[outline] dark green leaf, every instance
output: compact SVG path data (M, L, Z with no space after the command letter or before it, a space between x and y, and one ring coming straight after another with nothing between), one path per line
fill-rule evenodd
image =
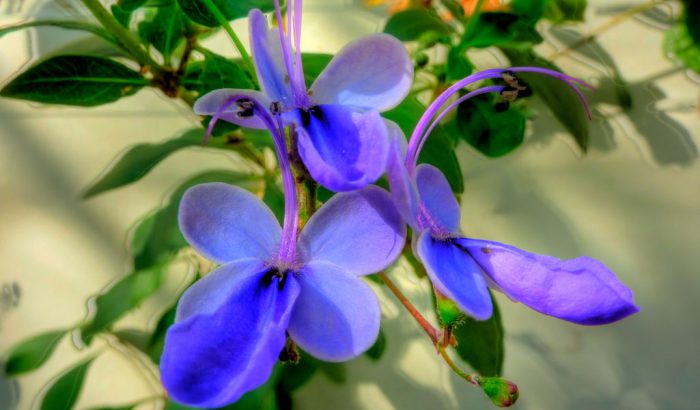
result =
M147 352L152 361L157 364L160 362L164 345L165 336L169 327L174 323L176 310L176 305L174 305L162 315L158 322L154 331L151 336L147 346Z
M448 54L446 72L446 79L449 81L454 81L459 80L471 74L473 67L466 55L466 53L461 47L454 47L449 50Z
M110 9L111 12L115 19L125 28L129 28L132 15L132 12L123 9L117 4L113 4Z
M685 7L685 14L684 12L686 26L689 35L695 44L696 48L700 47L700 2L696 0L683 0Z
M182 83L187 89L195 91L200 95L216 89L225 88L254 89L254 87L250 79L241 65L240 61L235 60L231 61L214 53L208 51L204 53L205 60L199 61L188 64L186 73Z
M265 188L263 200L268 207L270 208L277 218L280 223L283 223L284 211L284 194L282 190L279 185L272 180L268 180L265 185Z
M533 93L541 98L556 117L575 139L582 151L587 152L589 140L589 120L580 100L574 91L561 81L544 75L525 73L518 74L532 89ZM533 49L525 50L518 50L503 48L502 50L514 66L536 66L561 71L557 66L536 54Z
M123 343L128 344L142 351L146 351L148 347L149 340L151 335L144 331L137 329L129 328L121 329L113 330L112 333L119 341Z
M0 28L0 37L15 31L35 27L53 27L90 32L91 33L101 37L111 43L115 43L115 40L111 34L101 27L93 24L77 21L49 20L36 20L7 26Z
M302 354L298 363L286 363L281 366L280 378L278 384L278 388L288 393L291 393L304 385L312 378L318 368L318 362L314 359L310 358L308 354Z
M380 359L384 353L386 349L386 337L384 332L380 328L380 331L377 339L373 346L365 352L365 355L369 357L371 360L376 361Z
M40 410L65 410L72 409L77 400L83 385L86 374L94 358L92 358L74 367L54 381L42 399Z
M177 5L178 4L174 2L167 6L159 7L151 19L142 21L138 26L138 32L140 37L146 44L150 44L163 55L165 61L169 64L173 52L184 42L187 31L187 19Z
M666 32L664 43L664 52L671 54L687 67L699 73L700 73L700 43L694 42L690 36L687 27L682 24L677 24Z
M515 13L505 12L484 12L479 14L477 21L472 25L473 29L469 30L462 39L460 43L461 47L471 47L480 48L501 45L507 45L513 47L517 46L521 47L534 44L540 43L542 38L535 29L534 24L529 18Z
M134 258L134 265L137 270L168 261L179 249L188 246L178 227L177 218L178 209L181 197L188 188L197 184L209 182L223 182L232 184L241 185L245 188L262 190L262 182L259 177L230 171L217 170L205 172L190 179L178 187L173 193L165 205L138 223L133 234L131 244L131 251Z
M302 63L304 71L305 80L307 84L312 84L313 82L320 74L332 59L333 55L329 54L317 53L302 53Z
M525 118L520 111L511 106L507 109L497 108L496 101L501 98L497 96L494 102L494 95L481 95L461 103L458 108L457 124L459 131L459 136L483 154L489 157L497 157L507 154L519 146L523 142L525 131Z
M89 198L107 191L130 184L142 178L159 163L173 153L185 147L199 145L203 142L204 129L191 129L172 139L153 144L151 143L139 144L129 149L111 166L109 170L87 189L82 198Z
M391 16L384 27L384 32L388 34L392 35L402 41L411 41L416 40L425 33L431 31L439 33L441 35L448 35L452 33L451 27L447 24L433 11L429 9L417 8L399 12Z
M347 378L347 369L344 363L334 363L328 362L318 361L318 367L321 372L332 382L336 384L342 384L346 382Z
M461 171L454 149L454 142L450 140L441 126L437 126L428 139L419 158L419 162L424 162L432 164L438 168L444 173L450 184L453 191L460 194L464 189ZM425 107L413 96L409 96L397 107L387 112L383 113L384 117L397 123L407 137L409 137L425 109Z
M54 57L39 63L16 77L0 91L1 96L46 103L82 106L95 106L115 101L125 96L131 95L150 83L139 74L139 73L115 61L101 57L71 55Z
M86 344L91 342L94 335L104 330L129 311L137 307L148 297L157 291L160 286L163 268L159 266L153 266L147 269L139 270L125 276L95 298L95 314L91 321L81 327L81 337Z
M117 406L102 407L94 408L89 409L91 410L132 410L136 408L137 404L131 404L133 405Z
M585 11L587 6L587 0L551 0L547 3L544 14L544 17L555 24L571 21L580 22L584 20Z
M477 321L471 318L465 316L463 322L453 327L453 334L458 343L455 349L460 358L466 362L475 370L480 374L484 376L497 376L501 374L504 357L504 334L499 309L494 299L493 302L493 314L491 318L485 321Z
M123 10L132 12L146 4L148 0L118 0L117 3Z
M39 367L48 359L55 348L67 331L65 330L54 330L37 335L27 339L15 345L10 350L5 365L5 374L12 376L31 371Z
M219 26L218 21L209 9L207 3L211 1L223 15L229 21L247 16L250 10L256 8L262 10L263 12L272 10L274 6L273 0L238 0L232 1L228 0L177 0L179 5L188 17L195 22L210 27L215 27Z

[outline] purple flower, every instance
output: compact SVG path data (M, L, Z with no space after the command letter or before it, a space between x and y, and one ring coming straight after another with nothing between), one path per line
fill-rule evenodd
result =
M426 164L415 166L420 150L435 124L461 101L486 92L513 92L513 88L498 86L487 86L468 93L440 112L442 105L462 87L480 80L505 76L512 82L517 80L513 72L535 72L559 78L573 88L583 97L572 83L581 81L553 71L534 67L519 67L508 70L488 70L472 75L457 83L440 96L428 108L416 127L408 144L407 152L404 151L405 140L398 127L392 127L393 141L392 154L387 171L394 200L402 216L414 230L413 251L423 264L436 291L454 301L462 311L479 320L487 320L492 314L492 304L488 287L501 291L511 299L520 302L541 313L582 325L599 325L617 321L638 311L631 290L621 283L611 271L598 261L584 256L569 260L561 260L550 256L533 254L501 243L464 237L460 228L460 208L445 177L437 168Z
M307 91L300 52L301 1L297 0L288 9L288 34L282 29L268 29L266 18L259 10L252 10L249 16L252 55L262 92L246 90L226 89L215 90L201 97L194 106L196 113L214 116L245 127L265 128L259 120L240 116L235 108L230 105L230 96L246 93L281 115L284 125L293 125L298 137L297 149L311 176L320 184L333 191L347 191L360 188L378 179L385 171L390 142L387 128L379 113L392 108L402 101L410 89L413 77L413 65L402 43L389 35L376 34L351 42L336 55ZM282 21L279 4L276 0L277 20Z
M282 174L285 196L285 212L283 228L263 201L243 189L219 183L202 184L189 189L183 197L179 211L179 225L186 239L202 255L222 265L189 288L179 300L175 323L168 331L161 363L162 382L171 397L180 403L202 407L218 407L234 402L243 394L261 385L269 377L288 336L303 350L320 359L328 361L343 361L356 357L373 344L379 332L380 310L376 298L369 286L359 277L385 269L399 256L405 242L406 228L386 191L370 186L351 192L336 194L311 217L298 235L298 206L280 118L272 116L260 102L246 93L232 96L239 112L266 125L273 137Z

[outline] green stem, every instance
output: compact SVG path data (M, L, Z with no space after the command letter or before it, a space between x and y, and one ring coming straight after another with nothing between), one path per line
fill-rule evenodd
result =
M109 32L119 41L123 49L129 53L137 62L143 66L155 69L160 70L160 64L155 61L142 46L140 42L134 37L132 33L121 25L103 6L98 0L82 0L82 2L102 25Z
M472 34L472 33L476 28L476 22L479 18L483 4L484 0L478 0L474 10L468 20L465 26L465 31L464 38L469 38Z
M240 39L236 34L230 25L227 19L212 0L202 0L204 4L207 8L230 37L241 56L242 59L251 79L257 84L255 69L251 58Z

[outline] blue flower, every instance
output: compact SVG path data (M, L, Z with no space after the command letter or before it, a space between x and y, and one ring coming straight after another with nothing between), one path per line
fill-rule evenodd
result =
M441 111L442 105L461 88L476 81L503 76L513 85L519 87L514 72L534 72L559 78L580 93L572 84L578 80L553 71L534 67L518 67L508 70L488 70L473 75L456 84L435 100L428 108L416 127L405 150L405 139L398 127L392 126L393 142L392 153L387 172L394 200L401 214L414 230L413 245L414 253L423 264L436 291L455 302L462 311L479 320L485 320L492 316L492 303L488 287L495 289L541 313L582 325L598 325L614 322L637 312L639 308L634 304L632 292L616 278L615 274L597 260L584 256L569 260L561 260L551 256L534 254L502 243L464 237L460 227L460 208L445 177L437 168L426 164L416 165L420 150L435 124L460 102L479 94L490 92L517 92L517 87L487 86L468 93Z
M413 78L413 65L402 43L389 35L376 34L351 42L336 55L307 91L300 52L301 1L295 1L288 9L288 34L281 29L268 29L266 18L259 10L252 10L249 17L252 56L262 91L227 89L215 90L201 97L194 106L195 112L204 115L211 115L245 127L264 128L258 119L239 116L236 108L230 105L230 96L247 93L275 112L279 112L285 126L292 125L297 134L299 154L313 179L328 189L335 191L347 191L360 188L377 180L385 171L390 142L386 125L379 113L397 106L409 92ZM276 1L277 19L281 22L282 16Z
M262 121L272 133L282 174L285 196L285 214L282 228L268 207L254 195L242 189L221 183L202 184L191 188L184 194L179 210L179 224L185 238L200 254L223 265L197 282L184 293L178 304L175 323L167 332L161 364L162 383L171 397L181 403L201 407L219 407L234 402L243 394L263 384L269 377L288 336L303 350L320 359L328 361L346 361L362 353L374 343L379 331L380 311L378 301L370 288L360 277L386 268L399 256L405 242L406 228L386 191L374 186L335 195L314 214L298 234L298 207L293 177L287 157L283 130L257 99L241 94L234 99L238 111Z

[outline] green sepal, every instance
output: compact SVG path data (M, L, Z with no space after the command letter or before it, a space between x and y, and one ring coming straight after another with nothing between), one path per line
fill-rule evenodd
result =
M508 407L513 405L519 399L519 389L515 383L499 377L481 377L480 375L477 379L479 385L487 396L490 398L493 404L499 407Z

